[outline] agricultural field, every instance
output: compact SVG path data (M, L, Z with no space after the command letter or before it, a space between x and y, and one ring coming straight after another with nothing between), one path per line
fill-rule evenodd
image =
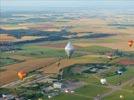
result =
M133 35L134 29L134 15L130 9L126 9L122 10L120 7L117 11L113 8L105 10L101 9L83 9L75 7L73 11L72 8L55 10L57 9L52 8L48 10L46 9L42 11L28 12L11 11L2 13L1 19L0 32L0 100L1 100L3 94L10 95L10 94L23 100L90 100L134 100L134 33ZM100 80L105 80L105 84ZM58 84L59 85L55 87L54 84ZM23 72L20 77L19 73ZM69 51L70 47L72 49ZM23 73L25 75L22 77Z

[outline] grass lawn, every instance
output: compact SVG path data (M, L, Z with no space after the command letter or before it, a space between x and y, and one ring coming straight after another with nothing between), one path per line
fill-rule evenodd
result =
M69 74L71 75L66 74L64 78L65 80L69 80L73 79L85 82L87 84L94 84L98 85L100 83L98 78L94 75L90 74L89 75L85 75L73 74L75 75ZM67 73L69 73L68 71Z
M105 63L109 61L110 60L106 58L106 57L98 55L95 55L93 56L89 54L90 55L87 55L75 58L78 62L85 63L83 62L88 63L86 62L91 63Z
M98 76L91 74L87 75L89 76L83 78L79 78L79 80L86 82L88 84L100 85L100 82L98 81L100 81Z
M94 85L93 84L91 85L92 84L88 85L82 87L78 89L76 89L76 93L79 94L91 97L94 97L98 95L98 94L102 94L110 90L110 89L103 87L104 86Z
M46 48L42 48L38 46L26 46L22 47L22 50L21 51L17 51L16 54L19 55L27 56L36 57L66 57L66 54L64 50L60 49ZM79 56L82 54L75 53L73 57Z
M108 82L114 85L116 85L120 82L118 81L124 82L129 79L133 77L134 75L134 67L130 66L132 67L127 67L127 71L126 71L121 75L120 76L118 75L111 76L106 78Z
M116 92L115 92L109 96L106 97L102 100L134 100L134 92L130 92L122 91L118 91ZM124 99L120 99L120 95L123 95L124 97Z
M69 94L60 94L60 95L53 98L52 99L48 99L49 100L91 100L93 99L89 97L85 97L81 95ZM44 99L44 100L48 100L46 99Z
M88 47L82 48L79 50L90 52L94 54L104 54L108 52L111 52L113 50L111 48L100 46L90 46Z
M48 48L43 48L35 46L24 46L21 51L16 52L16 54L25 56L38 57L53 57L58 56L56 57L61 57L65 56L65 54L63 50L60 50Z
M85 43L89 43L87 42L92 43L114 43L120 40L113 38L99 38L97 39L78 39L80 40L76 39L75 38L75 42L78 43L79 43L79 42L84 44Z
M12 64L19 62L19 61L14 59L8 58L0 58L0 67Z
M0 51L0 67L1 67L12 64L17 63L22 61L18 61L20 60L10 58L10 54L6 53L1 53Z
M134 94L134 81L130 83L129 83L122 88L129 91L133 91Z

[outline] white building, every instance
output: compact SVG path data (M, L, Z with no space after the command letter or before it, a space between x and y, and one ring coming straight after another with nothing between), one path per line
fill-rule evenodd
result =
M13 95L8 94L8 95L2 94L2 97L3 99L2 100L14 100L15 99L15 96ZM1 100L1 99L0 99Z
M54 84L53 82L53 87L56 88L61 89L62 87L62 83L56 82Z
M53 90L54 88L51 86L43 88L43 92L48 92Z
M119 70L116 72L120 75L124 72L121 71Z

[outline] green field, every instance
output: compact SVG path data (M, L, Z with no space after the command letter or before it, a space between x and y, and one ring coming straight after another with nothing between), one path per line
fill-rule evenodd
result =
M134 92L120 91L116 91L118 92L115 92L109 96L105 97L104 100L133 100L134 98ZM121 99L120 99L120 95L121 95L125 98Z
M10 58L10 54L6 53L2 53L1 51L0 56L0 67L1 67L12 64L22 62L19 60Z
M85 85L81 87L74 90L75 92L71 94L71 93L65 94L67 93L61 93L57 96L51 98L50 100L76 100L74 99L81 100L91 100L98 95L102 95L112 90L108 87L100 84L100 79L102 78L106 78L109 84L112 85L117 86L120 80L123 83L127 81L132 78L133 78L134 72L134 66L124 66L126 67L126 71L121 75L120 76L115 74L115 70L122 66L122 65L117 64L117 60L118 61L122 58L120 57L116 58L111 61L108 59L107 58L105 54L110 52L113 50L110 48L99 46L89 46L91 47L80 48L78 52L75 52L75 53L72 58L77 61L79 66L87 66L85 65L87 64L91 64L90 66L91 67L95 67L92 64L95 64L102 66L106 66L107 67L104 72L96 73L88 73L76 74L72 74L70 70L74 65L68 66L68 67L64 69L63 82L67 80L74 80L81 81L85 83ZM39 58L59 57L61 57L66 58L66 54L64 50L64 49L49 48L42 47L35 45L25 45L21 47L21 50L17 50L14 54L9 54L11 53L7 52L0 55L5 55L2 59L1 57L2 65L0 66L4 66L10 64L16 63L19 61L18 60L10 58L13 55L19 55L28 57ZM120 100L119 96L122 95L124 96L125 100L133 100L134 95L133 97L134 92L132 87L131 84L127 84L119 90L118 90L115 92L104 98L103 100ZM34 93L32 90L28 90L24 95L29 98L35 97L34 98L33 100L35 100L38 98L45 98L42 100L49 100L48 98L40 93L40 90L38 90ZM80 64L80 62L85 62L87 63L85 64ZM124 55L124 58L129 59L129 57L125 57ZM6 90L1 90L4 91L6 94ZM25 91L25 89L22 89L22 91ZM9 90L9 92L12 92L12 90ZM109 65L110 63L110 67Z
M93 97L97 96L98 94L102 94L110 90L111 89L105 88L105 87L92 84L93 85L88 85L78 89L76 89L76 93L81 94L86 96Z
M105 54L109 52L112 52L113 49L107 47L99 46L88 46L90 47L81 48L80 50L88 52L95 54Z
M20 55L34 57L40 58L41 57L45 58L50 57L66 57L66 53L65 53L64 49L58 49L48 48L44 48L37 46L25 46L21 48L23 49L21 50L16 52L15 54ZM74 56L75 57L83 55L82 54L75 53Z
M70 94L62 94L60 95L55 97L50 100L92 100L92 98L90 97L86 97L82 95ZM45 99L44 98L44 100L45 100ZM48 98L48 100L49 100L49 99Z
M116 85L120 82L118 81L124 82L132 78L133 78L134 74L134 66L129 66L131 67L127 67L127 71L125 72L121 75L116 75L108 77L107 78L107 79L110 84Z

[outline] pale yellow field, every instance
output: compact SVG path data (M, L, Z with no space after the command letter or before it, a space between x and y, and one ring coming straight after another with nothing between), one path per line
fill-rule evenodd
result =
M5 41L12 41L16 40L16 38L7 34L0 34L0 42Z
M9 30L20 29L29 29L25 26L23 26L21 25L22 26L16 25L12 26L14 25L6 25L4 26L0 26L1 29Z
M24 36L20 38L22 39L20 40L32 40L37 39L42 37L40 36Z
M6 34L0 34L0 42L4 42L5 41L6 42L7 41L11 42L16 41L20 41L33 40L40 38L43 38L40 36L23 36L19 39L16 38L16 37Z

